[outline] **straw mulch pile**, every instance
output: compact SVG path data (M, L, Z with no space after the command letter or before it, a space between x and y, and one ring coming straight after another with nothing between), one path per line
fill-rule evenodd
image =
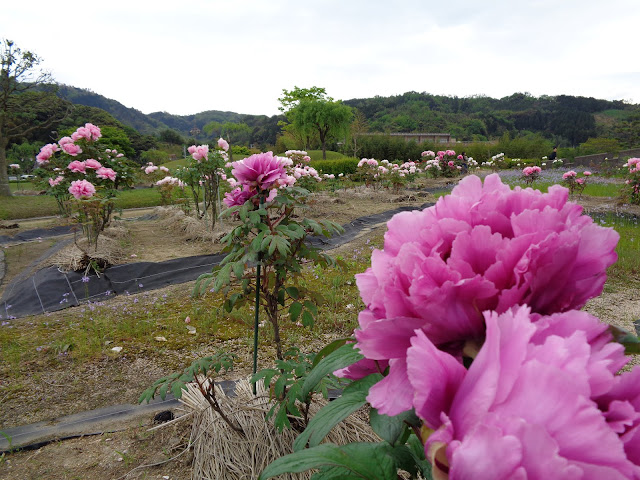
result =
M265 416L271 407L268 394L260 381L256 397L253 394L251 385L247 379L238 381L235 389L236 397L227 397L221 388L216 386L216 396L222 409L230 418L241 426L246 435L242 437L232 430L217 413L213 411L196 386L188 385L188 390L184 392L181 400L193 414L193 424L190 442L194 450L194 459L192 469L192 478L211 480L244 480L255 479L265 467L277 458L292 452L292 445L297 433L290 430L277 431L272 421L265 420ZM358 412L349 417L330 432L325 441L338 444L344 444L354 442L376 442L381 441L370 428L366 412ZM305 472L297 474L281 475L281 479L309 479L312 473ZM312 414L316 413L326 402L321 400L311 407Z
M211 232L210 220L200 219L187 215L181 208L169 206L170 207L155 207L154 214L158 216L158 221L160 225L178 236L185 241L191 241L216 242L229 231L229 225L228 221L223 223L218 219L215 229Z
M99 237L95 248L89 246L86 238L77 235L73 243L62 249L50 257L46 262L47 265L52 265L56 266L63 271L78 271L85 270L91 265L96 265L102 269L107 267L125 262L127 258L126 251L122 244L122 240L127 236L127 229L121 224L114 224L105 230Z

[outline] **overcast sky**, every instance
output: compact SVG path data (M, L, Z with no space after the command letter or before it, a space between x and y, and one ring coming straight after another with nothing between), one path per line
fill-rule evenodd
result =
M260 0L108 0L100 3L59 0L2 1L0 12L0 37L11 39L21 48L38 54L58 82L91 90L146 113L161 111L184 115L209 110L275 115L283 88L321 86L335 99L387 96L413 91L455 96L484 95L498 98L526 91L536 96L566 94L640 102L640 66L638 62L640 7L638 0L575 0L501 1L457 0L440 1Z

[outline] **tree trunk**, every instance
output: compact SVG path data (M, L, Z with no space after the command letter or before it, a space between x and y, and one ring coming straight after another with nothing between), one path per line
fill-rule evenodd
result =
M7 163L6 152L7 143L3 138L0 142L0 197L4 196L6 197L11 195L9 184L9 180L7 168L8 167Z

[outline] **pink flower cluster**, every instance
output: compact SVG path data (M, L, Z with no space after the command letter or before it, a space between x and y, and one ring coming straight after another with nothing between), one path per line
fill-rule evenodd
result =
M357 165L358 168L369 166L367 167L376 167L377 169L378 164L377 160L373 158L369 159L365 158L362 158Z
M428 150L423 152L422 152L421 156L424 157L430 157L432 158L436 156L435 152Z
M56 152L60 150L59 146L55 143L51 144L48 144L42 147L39 153L36 157L37 163L41 165L49 163L50 158Z
M626 361L621 346L612 343L605 324L578 309L603 290L607 268L616 261L617 232L594 224L579 205L568 202L568 189L552 185L547 193L504 185L498 175L488 175L484 183L476 176L465 177L449 196L440 198L435 206L425 210L399 213L389 221L383 251L374 250L370 269L355 278L366 307L359 315L359 328L355 333L357 346L366 359L335 373L352 379L388 369L388 374L369 390L368 402L382 414L395 415L412 408L434 433L426 439L425 450L440 478L629 478L640 475L640 384L638 371L615 376ZM468 371L463 365L464 358L474 359Z
M62 176L58 176L54 179L53 177L48 179L48 182L51 187L54 187L60 184L64 179L64 177Z
M576 177L578 173L572 170L571 171L565 172L562 177L563 179L567 179L572 177Z
M117 175L115 171L113 169L104 167L99 167L96 171L96 176L101 179L107 179L113 181L115 181Z
M317 181L321 181L323 179L319 175L316 169L307 165L303 167L299 166L293 167L292 171L292 175L296 180L301 178L306 177L312 178Z
M306 151L298 150L289 150L285 152L285 156L290 159L291 159L294 164L301 164L299 165L308 164L311 160Z
M631 158L622 166L629 169L629 173L633 173L640 172L640 158Z
M77 199L83 199L92 197L95 193L96 189L94 185L86 180L77 180L72 182L68 190L70 194L74 196Z
M290 159L274 156L272 152L268 152L253 155L242 160L232 163L232 173L235 178L228 181L234 189L225 195L224 203L229 207L243 204L250 198L260 193L269 191L266 201L271 201L276 195L276 188L292 185L295 181L295 177L288 175L285 167L291 163Z
M81 153L82 153L82 149L77 145L73 143L73 139L70 137L64 137L59 140L58 144L59 144L61 149L66 153L72 156L76 156Z
M207 145L201 145L199 146L193 145L188 148L188 152L192 155L193 159L199 162L203 160L208 160L209 146Z
M154 165L152 164L154 163L149 162L149 163L146 167L142 167L144 168L145 175L146 173L148 175L153 173L158 170L159 167Z
M541 167L537 166L528 166L523 169L523 173L525 176L529 176L538 174L542 171Z
M67 168L72 172L77 173L86 173L86 169L87 167L85 162L76 160L69 163L69 164Z
M227 141L220 137L217 143L220 148L224 151L227 152L229 148L229 145Z
M166 177L156 182L155 185L160 186L166 185L170 185L177 186L181 188L184 188L185 186L184 182L177 178L169 176L166 176Z
M81 139L84 139L88 141L96 141L102 136L100 128L90 123L86 123L84 127L79 127L71 136L72 141L75 142Z
M14 169L20 169L20 165L18 164L8 164L9 168Z

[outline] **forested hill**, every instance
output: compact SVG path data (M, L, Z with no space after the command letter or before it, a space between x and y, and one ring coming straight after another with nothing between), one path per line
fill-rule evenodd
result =
M640 140L640 106L617 101L564 95L535 97L526 93L518 93L498 99L484 96L452 97L413 92L408 92L401 95L347 100L344 103L359 110L366 121L368 130L372 132L449 132L458 140L486 140L499 137L507 132L513 136L529 132L539 134L559 144L577 145L592 137L607 137L619 140L623 146L635 146ZM209 123L244 123L249 127L243 137L242 142L273 146L281 129L278 123L284 116L250 115L212 110L190 115L175 115L164 112L146 114L90 91L61 85L59 95L73 103L101 108L123 123L145 134L157 134L163 130L172 129L187 137L194 137L193 132L204 128Z
M106 111L122 123L135 129L142 134L153 134L169 127L161 122L135 109L127 107L115 100L107 98L92 91L65 85L60 85L58 91L58 96L75 104L83 105L91 107L96 107Z
M459 140L482 140L498 137L507 132L518 132L527 131L541 134L548 138L563 139L574 145L598 135L612 135L611 130L619 120L639 115L638 105L632 105L619 101L600 100L590 97L579 97L563 95L535 97L525 93L518 93L499 99L484 96L452 97L409 92L396 96L346 100L344 103L361 111L368 120L370 131L395 132L448 132Z
M269 117L265 115L258 115L240 114L233 112L227 112L212 110L190 115L186 115L182 116L170 114L166 112L156 112L149 114L149 117L162 123L188 137L193 135L192 131L194 128L202 131L206 125L212 122L216 122L221 125L228 122L235 123L244 123L249 127L250 132L246 138L247 143L252 143L265 145L268 144L273 145L276 141L276 137L280 132L279 120L284 120L284 116L278 115Z
M147 115L133 108L126 107L119 102L105 97L89 90L76 88L71 86L61 85L58 92L59 96L73 103L103 109L124 124L132 127L142 134L157 134L164 129L172 129L187 137L193 136L192 129L203 130L205 125L211 122L223 123L230 122L247 124L251 130L251 142L263 144L274 144L280 129L277 121L284 120L283 116L250 115L212 110L190 115L175 115L165 112L155 112Z

